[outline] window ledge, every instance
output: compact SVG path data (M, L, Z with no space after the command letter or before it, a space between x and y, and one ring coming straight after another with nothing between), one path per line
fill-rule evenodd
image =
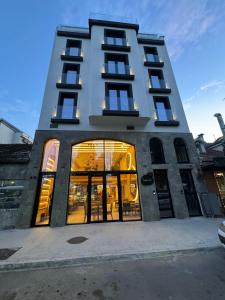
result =
M179 121L174 120L166 121L161 121L157 120L159 121L155 121L155 126L175 126L173 127L179 126Z
M170 94L171 93L171 89L169 88L149 88L149 93L155 93L166 94Z
M136 76L129 74L121 74L105 73L101 73L102 78L107 79L114 79L129 80L134 80L134 77Z
M132 116L139 117L139 111L135 110L131 111L115 110L110 110L104 109L102 113L103 113L103 116Z
M82 62L83 61L83 57L81 56L74 56L63 54L61 56L61 60L72 61L78 61Z
M59 118L55 117L56 118L51 118L51 122L53 123L64 124L79 124L80 122L80 120L78 118L68 119Z
M119 51L124 52L130 52L131 47L126 45L120 45L106 44L102 44L101 48L103 49L101 50Z
M58 88L65 89L81 89L82 87L82 85L80 84L74 84L60 83L56 83L56 87Z
M164 62L155 62L145 61L144 64L144 66L151 67L163 67L164 66Z

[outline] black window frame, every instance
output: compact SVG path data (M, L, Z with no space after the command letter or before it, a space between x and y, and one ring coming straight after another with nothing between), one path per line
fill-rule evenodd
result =
M109 82L105 83L105 93L106 107L103 111L103 115L115 115L134 116L139 116L139 112L138 111L134 109L134 101L133 97L132 86L131 84L119 83L114 83ZM110 109L109 91L110 89L118 91L117 92L117 105L118 109L116 110L114 110ZM120 93L121 90L127 90L129 110L121 110Z
M171 93L171 89L167 87L166 86L166 81L162 70L161 69L157 69L153 68L155 69L148 69L149 80L150 82L149 92L152 93L156 93L167 94ZM160 81L160 87L154 87L153 84L152 80L152 76L157 76L159 80L163 82L163 84L162 86Z
M188 163L190 162L189 155L186 143L183 138L178 137L174 139L174 147L176 155L177 161L177 163L181 164ZM182 156L183 156L183 154L186 156L186 159L181 159L181 157ZM178 151L183 151L182 152L182 154L182 155L181 155L180 154L181 152L179 153ZM179 143L180 141L180 145Z
M126 34L125 30L120 30L108 29L104 29L104 39L105 43L109 45L120 46L126 46ZM122 43L121 45L116 43L116 38L118 38L122 39ZM109 38L113 38L114 42L115 43L109 44L107 40Z
M162 96L164 97L154 96L153 98L155 110L156 112L158 122L159 121L172 121L173 119L173 118L170 102L168 97ZM164 108L166 112L167 118L167 120L160 120L157 107L157 103L162 103L164 104ZM170 110L170 111L169 115L166 110Z
M124 30L105 29L104 30L104 43L102 43L102 50L107 50L125 52L130 52L130 47L127 43L126 35L126 31ZM119 38L123 39L121 44L116 43L116 39ZM108 43L108 38L112 38L113 39L113 43Z
M62 54L61 57L62 60L71 61L83 61L83 57L81 55L82 44L82 40L68 39L66 40L65 53L66 54ZM73 46L75 47L73 48L78 48L78 55L70 55L69 50Z
M56 85L57 88L70 89L81 89L82 87L81 83L79 82L80 72L80 64L68 63L64 63L63 66L61 78L61 82L57 82ZM74 70L78 73L77 74L76 82L72 83L67 83L66 80L67 74L65 73L70 70Z
M52 118L51 121L53 123L66 123L79 124L79 119L76 117L78 100L78 93L70 92L59 92L58 102L57 109L56 117ZM73 117L71 118L63 118L62 115L62 109L65 97L66 98L71 98L74 100L73 107Z
M164 164L166 163L165 158L164 150L162 141L158 138L156 137L152 137L149 142L149 146L150 150L152 164ZM156 143L158 144L155 144ZM155 148L157 149L154 149Z

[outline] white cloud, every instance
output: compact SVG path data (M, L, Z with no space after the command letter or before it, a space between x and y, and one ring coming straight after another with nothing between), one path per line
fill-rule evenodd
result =
M200 87L201 92L202 91L205 91L211 88L217 89L223 87L225 87L225 81L223 80L213 80Z

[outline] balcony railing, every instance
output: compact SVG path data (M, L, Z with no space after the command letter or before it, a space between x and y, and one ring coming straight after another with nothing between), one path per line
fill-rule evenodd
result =
M58 83L69 84L79 84L79 74L77 73L70 74L66 73L62 73L61 78L59 78Z
M110 64L106 63L105 65L104 63L104 72L109 74L126 75L132 75L131 73L131 69L129 65L124 64L120 66L117 64L114 65L114 69L111 65L110 67Z
M174 119L173 114L171 109L161 109L157 108L156 111L156 117L155 117L157 121L174 121Z
M121 46L128 46L128 44L126 38L112 37L104 37L104 44L110 45Z
M70 106L58 105L54 112L52 116L51 122L54 123L71 123L78 124L79 122L79 111L77 108L77 106Z
M110 97L106 97L105 99L105 103L104 107L103 112L107 112L107 114L116 115L131 115L138 116L139 114L139 113L135 104L135 103L134 99L130 97L128 98L119 98L121 97L114 98Z
M163 79L158 79L158 84L153 84L151 80L151 77L150 79L149 88L158 89L169 89L169 85L168 85L167 81L166 81Z
M70 74L66 73L62 73L61 78L59 78L56 84L57 89L58 88L73 89L81 89L82 87L81 80L78 73L74 73Z

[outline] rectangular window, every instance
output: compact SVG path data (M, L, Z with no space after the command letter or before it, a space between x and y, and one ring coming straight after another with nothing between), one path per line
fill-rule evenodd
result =
M21 180L0 180L0 209L9 209L18 208L22 199L22 194L24 186L24 182Z
M60 93L58 109L58 118L65 119L72 119L76 118L77 104L77 94L75 93Z
M79 75L80 65L76 64L64 64L62 78L62 83L69 84L78 84L79 82Z
M118 54L110 54L106 53L105 56L105 68L107 73L114 74L129 74L129 70L128 55Z
M166 88L166 85L164 79L163 74L161 70L149 70L149 74L150 80L151 88Z
M161 218L169 218L174 217L173 207L170 192L169 185L168 183L167 170L154 170L154 176L156 188L157 196L159 205L160 217Z
M106 44L115 45L121 46L126 45L126 40L125 31L115 30L105 30L105 42Z
M66 55L73 56L80 56L81 52L81 41L77 40L67 40L66 49Z
M130 111L134 109L132 94L132 90L131 85L123 84L108 84L107 82L106 87L106 110L111 110Z
M169 99L166 97L154 97L154 100L155 108L157 116L157 120L162 121L169 121L173 120L172 112L170 106Z
M147 63L148 62L159 62L159 58L158 54L157 49L156 47L145 47L144 49Z

